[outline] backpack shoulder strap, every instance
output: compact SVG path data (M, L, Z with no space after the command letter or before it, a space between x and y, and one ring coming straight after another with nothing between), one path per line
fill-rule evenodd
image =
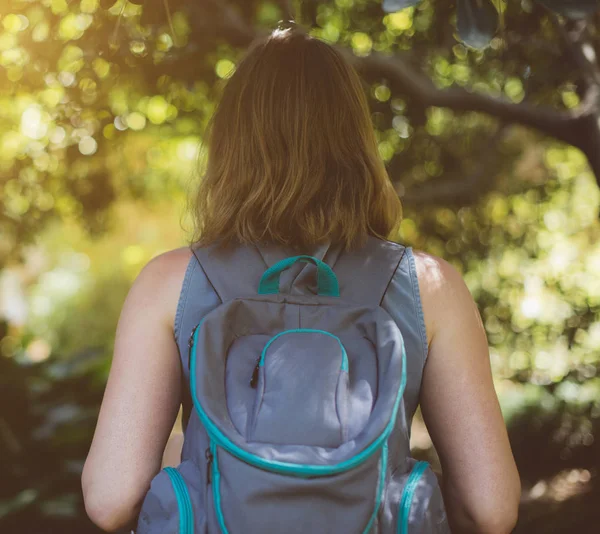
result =
M252 293L252 282L261 268L261 259L252 248L244 245L218 250L215 244L204 247L192 246L192 252L221 302L226 302L237 296Z
M399 265L406 250L406 246L393 242L369 236L366 244L363 248L353 251L341 253L337 250L331 250L331 256L326 255L324 261L330 265L337 276L340 287L340 296L346 300L372 306L379 306Z

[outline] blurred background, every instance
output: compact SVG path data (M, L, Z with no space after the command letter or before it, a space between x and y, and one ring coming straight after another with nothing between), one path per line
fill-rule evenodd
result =
M249 0L3 0L0 17L0 533L98 533L84 515L79 476L90 443L110 363L116 325L126 293L142 267L155 255L186 244L191 229L184 207L204 165L203 133L223 84L254 37L276 28L278 21L293 18L311 33L343 49L363 77L382 156L404 205L404 217L397 240L448 260L462 272L485 322L496 385L524 488L517 533L597 533L600 522L600 193L600 62L600 3L596 0L307 0L303 1ZM436 462L436 454L419 416L413 427L414 456Z

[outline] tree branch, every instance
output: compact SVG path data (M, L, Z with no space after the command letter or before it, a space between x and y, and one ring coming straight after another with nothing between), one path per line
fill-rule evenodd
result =
M587 114L587 110L558 111L551 108L544 108L525 103L514 103L502 98L471 92L459 87L444 89L436 88L432 81L401 57L397 56L389 56L375 51L365 58L357 58L350 50L339 47L345 56L356 65L359 71L377 77L386 76L397 90L420 102L426 107L432 106L443 107L457 111L478 111L497 117L503 121L525 125L539 130L546 134L570 144L576 145L579 135L578 131L582 123L582 116Z
M453 87L446 89L438 89L431 80L402 56L396 55L388 55L375 51L365 57L358 57L348 48L338 45L333 45L358 71L375 78L386 77L391 83L393 89L400 94L406 94L426 107L442 107L461 112L474 111L484 113L497 118L506 123L518 124L533 128L549 136L581 149L586 155L596 176L600 178L600 152L596 132L590 132L590 128L598 129L596 117L598 110L598 98L585 99L581 106L575 109L562 111L547 107L537 106L526 103L515 103L503 98L471 92L461 87ZM248 42L262 33L249 27L237 14L225 0L209 0L214 6L222 11L224 18L232 24L232 29L240 33L240 38Z

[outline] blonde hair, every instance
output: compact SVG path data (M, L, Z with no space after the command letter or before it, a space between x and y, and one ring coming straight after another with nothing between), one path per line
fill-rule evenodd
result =
M334 47L299 30L277 30L253 42L224 86L223 93L206 131L207 167L191 206L194 228L192 242L198 245L272 242L303 250L330 240L348 249L364 244L368 234L387 240L397 230L402 216L402 206L379 155L367 100L358 74Z

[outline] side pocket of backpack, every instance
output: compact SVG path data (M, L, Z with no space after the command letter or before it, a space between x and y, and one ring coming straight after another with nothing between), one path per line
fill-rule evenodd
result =
M381 514L382 534L450 534L443 498L437 477L428 462L418 461L410 458L409 469L397 469L392 475Z
M193 461L187 460L176 467L164 467L152 480L150 488L145 497L139 514L136 534L206 534L206 519L204 509L202 479L200 471Z

